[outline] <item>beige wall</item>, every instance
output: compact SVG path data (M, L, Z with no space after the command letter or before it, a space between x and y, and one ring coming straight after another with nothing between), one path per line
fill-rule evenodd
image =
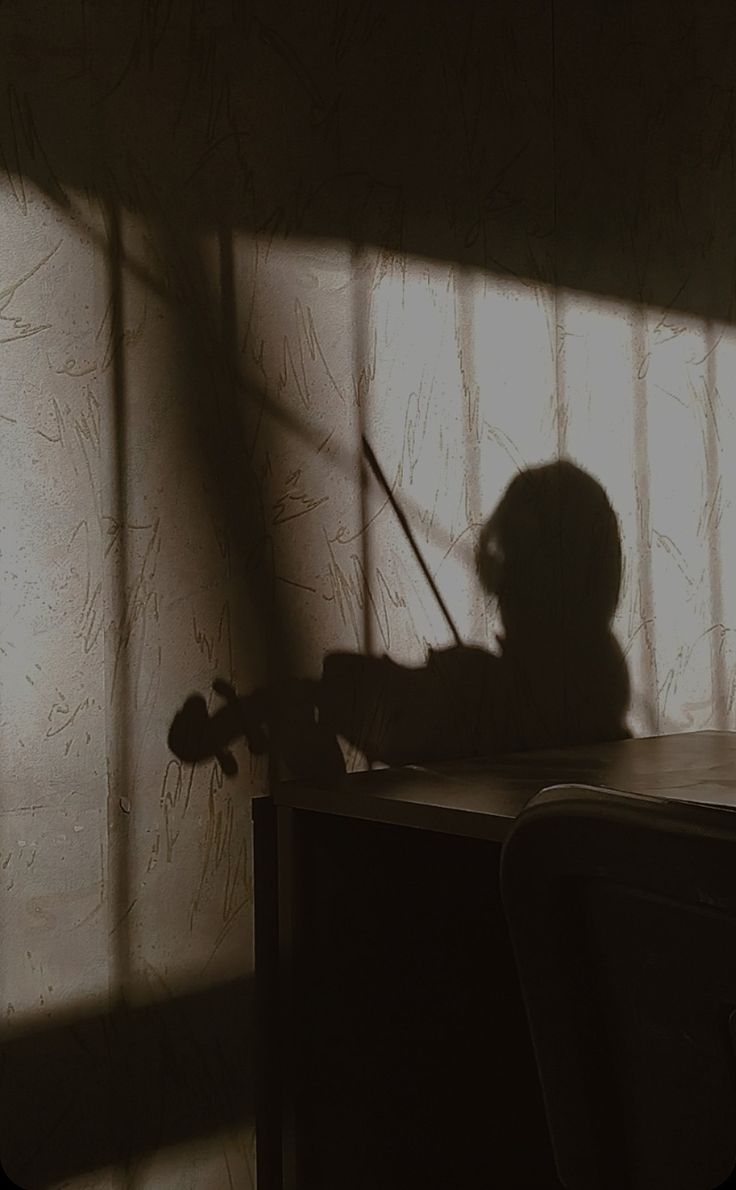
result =
M225 675L242 691L284 670L316 675L326 650L366 648L415 665L450 635L389 508L371 483L361 484L360 430L368 433L464 637L487 644L498 620L472 569L476 533L519 468L565 455L601 481L621 521L625 579L614 628L629 664L635 734L734 726L734 393L732 127L726 82L734 15L694 28L669 4L666 23L636 13L590 21L571 0L556 0L555 50L549 4L508 1L479 9L430 6L420 22L389 4L300 9L269 5L235 17L229 6L126 4L114 15L75 4L1 7L0 41L9 91L0 126L0 434L2 501L0 664L0 1008L2 1027L0 1157L25 1186L198 1188L253 1185L252 1072L252 867L249 796L265 789L265 766L239 745L240 776L224 782L216 766L184 767L166 750L168 723L185 696Z

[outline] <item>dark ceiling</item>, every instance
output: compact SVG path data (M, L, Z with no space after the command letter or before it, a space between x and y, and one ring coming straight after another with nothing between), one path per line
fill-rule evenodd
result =
M0 69L8 84L0 118L0 142L6 170L31 179L59 202L69 190L96 192L189 229L214 226L369 243L512 275L725 320L732 316L735 248L733 63L736 59L736 10L731 2L536 0L426 0L421 5L384 0L264 0L248 5L215 0L26 4L0 4Z

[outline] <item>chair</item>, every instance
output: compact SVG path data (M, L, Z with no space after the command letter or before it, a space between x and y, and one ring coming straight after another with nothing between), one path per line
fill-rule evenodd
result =
M0 1162L0 1190L23 1190L17 1183L13 1182L5 1172Z
M568 1190L712 1190L730 1182L736 1154L736 812L711 806L681 803L583 787L559 788L540 793L518 817L504 845L501 863L502 895L522 986L559 1177Z

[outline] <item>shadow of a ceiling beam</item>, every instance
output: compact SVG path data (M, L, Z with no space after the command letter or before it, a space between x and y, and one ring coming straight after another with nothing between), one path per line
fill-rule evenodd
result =
M644 4L583 3L579 0L430 0L421 8L392 0L320 0L306 7L291 0L164 5L142 0L105 8L47 2L31 6L4 6L0 20L0 71L8 86L0 112L0 151L13 200L25 204L24 178L31 180L59 204L70 190L94 195L103 176L115 189L122 206L145 213L151 201L196 227L360 242L654 306L679 308L707 318L730 319L736 255L733 62L736 45L736 9L726 0L696 7L688 0L649 0Z
M2 1038L0 1152L7 1174L27 1190L38 1190L62 1183L66 1179L110 1166L131 1167L139 1159L164 1148L236 1129L253 1118L253 981L245 978L127 1010L60 1012L44 1023L29 1020L28 1030L15 1029Z

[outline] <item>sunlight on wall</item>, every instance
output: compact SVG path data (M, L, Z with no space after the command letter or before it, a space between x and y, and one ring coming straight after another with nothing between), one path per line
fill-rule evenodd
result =
M94 374L99 313L95 309L91 244L84 236L73 236L65 215L27 185L21 196L5 187L0 198L0 457L2 524L0 584L0 763L2 791L0 810L0 937L4 958L0 981L3 1020L32 1011L44 1012L74 996L103 993L107 986L104 837L105 704L102 653L103 612L99 486L99 407Z
M473 538L517 470L560 456L570 458L602 482L620 519L626 571L614 629L629 661L632 683L631 726L636 735L727 725L733 721L734 661L729 608L733 606L734 568L721 560L733 519L730 479L720 463L735 430L730 362L736 345L733 328L708 324L683 312L633 308L627 304L363 249L357 270L355 254L337 246L289 242L254 248L269 258L247 318L256 342L243 353L246 370L256 354L264 374L279 376L275 400L305 432L290 439L299 461L299 477L310 476L308 498L303 492L298 547L289 534L278 545L284 568L297 568L301 589L287 607L313 641L320 595L338 603L326 647L362 645L361 564L370 555L370 608L375 652L389 651L397 659L421 664L426 647L450 643L446 624L386 500L369 479L368 528L360 538L340 532L352 502L331 486L358 457L356 434L364 427L465 640L486 644L496 624L493 608L484 604L473 571ZM310 441L313 411L331 402L333 436L320 461ZM328 584L305 595L317 575L341 577L334 596ZM357 417L355 396L361 375L365 381ZM361 507L354 474L352 509ZM359 344L352 365L348 343Z

